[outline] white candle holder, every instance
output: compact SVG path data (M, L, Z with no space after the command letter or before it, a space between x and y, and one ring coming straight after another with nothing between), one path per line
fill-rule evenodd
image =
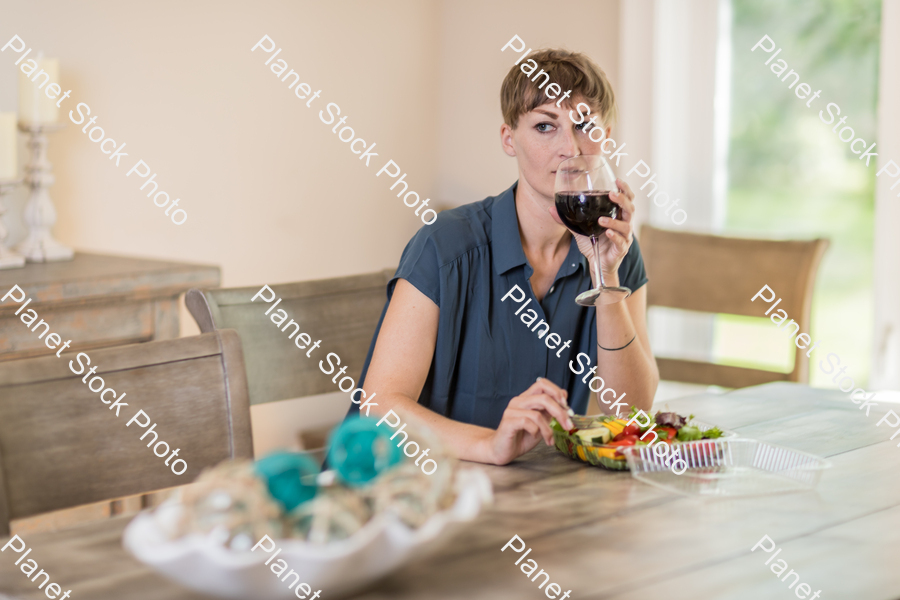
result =
M7 269L24 267L25 263L25 258L8 248L5 243L8 233L8 231L4 225L2 218L5 208L3 201L3 196L23 183L24 179L20 179L0 180L0 269Z
M18 128L29 135L27 144L30 151L30 162L24 167L25 181L32 190L24 210L23 216L29 230L26 238L15 249L29 261L38 262L69 260L73 258L74 252L53 238L50 231L57 218L56 211L47 189L56 181L52 173L52 166L47 157L48 134L63 128L58 124L27 124L19 122Z

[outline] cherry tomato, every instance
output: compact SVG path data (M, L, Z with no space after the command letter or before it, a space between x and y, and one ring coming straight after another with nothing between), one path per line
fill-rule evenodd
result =
M659 427L655 430L659 433L659 439L665 441L671 441L675 439L677 435L677 429L670 427L663 426L665 427ZM669 437L664 437L664 434L668 436Z
M636 423L632 423L624 427L622 434L629 435L640 435L640 426Z
M622 456L624 447L634 446L638 440L638 436L634 434L624 435L621 440L612 442L607 445L611 446L616 447L616 456Z
M624 435L621 439L611 442L606 445L613 446L628 446L635 445L638 439L637 435L632 434L630 435Z

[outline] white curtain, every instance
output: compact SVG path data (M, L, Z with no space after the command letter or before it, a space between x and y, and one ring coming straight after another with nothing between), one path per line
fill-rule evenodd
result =
M622 137L639 152L635 155L649 163L661 191L678 200L689 216L683 225L676 225L662 208L655 206L638 187L644 182L633 176L628 179L636 193L641 220L658 227L687 231L715 232L721 229L724 220L727 183L727 161L730 76L730 0L630 0L621 4L621 37L620 88L622 120L620 126ZM711 360L714 316L653 308L648 317L653 348L659 355Z
M874 270L874 311L873 360L869 386L874 389L892 388L900 390L900 234L900 200L897 196L898 188L889 189L896 181L885 173L876 179ZM896 111L900 101L900 23L900 0L883 0L882 7L880 71L879 78L878 139L879 171L890 159L900 165L900 114Z

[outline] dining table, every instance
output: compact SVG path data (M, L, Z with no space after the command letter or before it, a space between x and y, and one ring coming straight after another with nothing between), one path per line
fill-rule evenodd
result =
M823 457L830 463L813 489L748 496L692 496L642 482L626 471L611 471L576 461L543 443L506 466L472 465L485 471L493 485L494 502L435 551L411 562L349 597L367 600L506 600L535 600L552 597L549 588L532 581L522 568L531 558L569 598L630 600L663 599L786 599L805 596L826 599L894 600L900 598L900 568L895 563L900 545L900 439L892 440L894 417L876 425L889 410L900 412L897 393L879 393L867 407L838 390L815 389L803 384L778 382L721 393L707 392L654 404L654 410L674 411L753 439ZM197 600L207 597L168 580L132 557L122 546L122 534L131 517L121 516L60 530L24 535L37 563L76 600ZM47 596L14 565L16 554L0 554L0 599L36 600ZM771 569L781 559L800 577L784 581ZM512 546L502 550L516 536L531 550L525 562Z

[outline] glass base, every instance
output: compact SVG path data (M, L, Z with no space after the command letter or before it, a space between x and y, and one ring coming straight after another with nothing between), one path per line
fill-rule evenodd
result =
M613 304L621 301L631 295L631 290L626 287L603 287L591 290L581 293L576 298L576 304L583 306L591 306Z

